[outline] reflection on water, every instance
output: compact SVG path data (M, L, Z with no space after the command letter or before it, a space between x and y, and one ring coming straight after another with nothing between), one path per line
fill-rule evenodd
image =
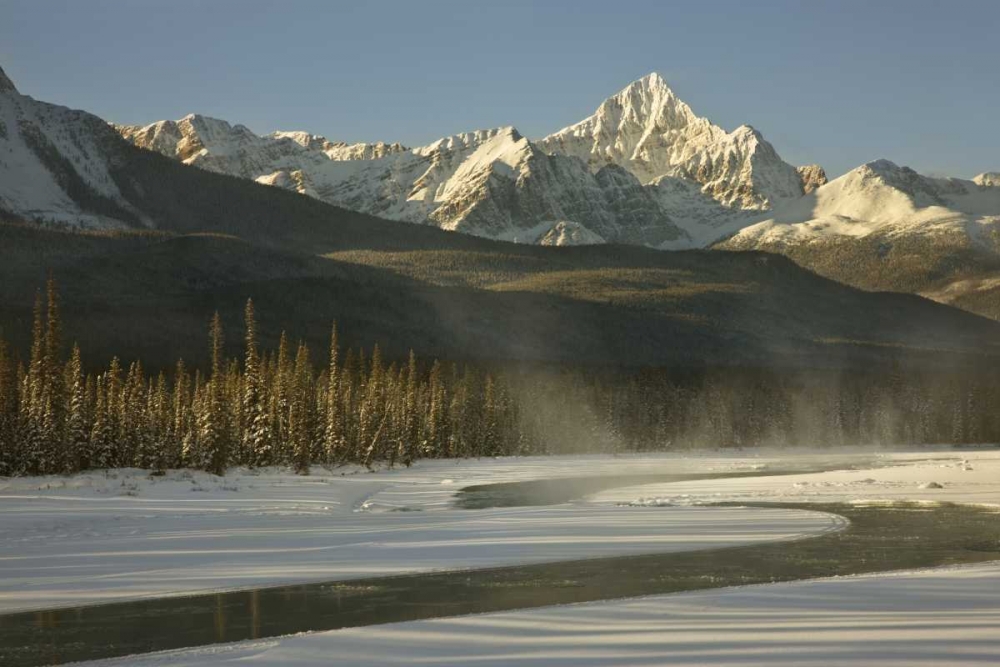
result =
M767 544L712 550L583 560L571 562L285 586L33 612L0 616L0 666L19 667L60 663L346 627L745 584L1000 559L1000 514L983 507L902 505L861 507L848 505L770 504L766 506L828 511L847 517L851 523L844 531L793 542ZM566 480L575 489L582 488L578 480Z

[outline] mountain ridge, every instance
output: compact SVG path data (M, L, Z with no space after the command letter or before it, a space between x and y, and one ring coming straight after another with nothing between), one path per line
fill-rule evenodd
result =
M145 127L121 126L115 128L133 143L204 168L286 188L361 212L499 239L541 243L553 239L640 243L657 247L693 247L704 244L701 236L717 234L711 225L768 210L772 200L803 194L806 183L795 168L782 162L770 144L748 125L728 133L692 112L655 72L634 82L602 104L593 116L536 142L507 127L456 134L420 147L406 148L399 144L358 144L354 150L330 151L330 140L303 132L277 132L262 137L246 135L242 126L214 120L205 130L182 121L161 121ZM659 179L681 179L696 187L704 197L686 191L675 201L676 187L659 188ZM552 233L555 225L568 222L587 233L569 236ZM181 127L186 135L165 144L158 137L171 127ZM698 210L679 228L671 210ZM601 173L606 166L622 167L635 181L619 173ZM655 158L668 143L673 153L665 160ZM224 146L216 140L227 131L232 136ZM506 146L496 146L498 133L506 136ZM296 149L280 141L294 137ZM197 151L181 151L187 144L199 147ZM820 178L821 170L811 170L811 179ZM605 132L613 116L613 136ZM492 156L496 169L483 161Z

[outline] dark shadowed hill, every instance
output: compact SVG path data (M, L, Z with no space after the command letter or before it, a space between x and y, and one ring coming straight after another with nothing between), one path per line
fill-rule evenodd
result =
M621 246L542 248L490 242L400 223L360 220L315 202L261 185L250 189L298 203L325 208L326 241L317 243L327 257L294 250L278 232L262 233L255 244L231 235L147 232L85 233L48 230L18 223L0 227L0 260L5 278L0 286L0 319L6 336L23 348L27 343L33 295L51 269L60 284L68 330L96 363L114 355L145 360L148 366L168 365L178 356L198 363L205 358L207 321L215 309L222 313L233 354L240 349L242 307L247 297L255 299L265 345L275 345L281 328L324 351L331 321L337 319L349 345L369 346L378 340L391 356L400 356L412 347L422 355L454 359L533 360L581 364L858 366L901 360L930 364L961 363L994 353L1000 327L990 321L913 296L862 292L814 275L775 255L710 251L664 252ZM246 188L246 182L206 174L222 184ZM412 232L416 249L400 250L398 244ZM383 235L395 238L387 250L377 248ZM261 217L261 229L273 229L269 218ZM300 220L308 234L324 235Z

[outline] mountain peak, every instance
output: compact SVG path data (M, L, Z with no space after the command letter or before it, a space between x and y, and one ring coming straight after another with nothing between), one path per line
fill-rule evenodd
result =
M697 118L688 106L672 90L664 79L658 73L654 72L631 83L616 94L605 100L597 110L597 114L607 113L613 109L622 109L626 115L634 115L651 123L661 123L668 119L669 124L686 123Z
M633 88L651 90L669 90L669 86L660 74L655 71L645 76L630 83L622 92Z
M733 138L747 142L753 141L760 142L764 141L763 135L753 126L745 124L738 127L730 134Z
M580 158L595 173L609 163L617 164L628 170L644 184L649 184L665 176L680 176L699 183L708 195L725 205L757 209L768 206L776 200L799 196L804 192L803 180L793 167L783 162L769 143L752 126L744 125L729 133L705 118L697 116L687 104L676 95L658 73L653 72L629 85L602 103L593 115L538 142L547 153L568 155Z
M881 175L897 173L903 169L901 167L890 160L882 158L865 163L861 168L875 173Z
M1 66L0 68L0 93L16 93L18 92L15 86L9 77L5 73Z

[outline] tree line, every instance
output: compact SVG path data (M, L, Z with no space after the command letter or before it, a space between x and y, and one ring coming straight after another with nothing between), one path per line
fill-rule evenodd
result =
M84 373L80 348L74 344L64 360L58 295L51 279L44 298L36 297L31 351L27 363L16 363L12 351L0 339L0 475L56 474L93 469L134 466L155 471L186 466L221 474L230 466L288 465L305 474L312 464L360 463L371 467L379 462L409 464L420 456L456 457L510 454L523 452L516 426L516 405L490 373L465 365L434 363L423 369L412 352L405 363L385 362L377 344L370 352L340 349L335 324L332 328L328 365L317 370L310 347L301 342L293 345L283 333L277 351L262 353L257 344L257 324L252 300L245 305L245 357L240 361L223 358L223 331L218 314L209 323L211 366L203 372L178 361L173 372L148 377L138 360L125 366L116 357L99 373Z
M581 452L640 451L703 447L884 445L1000 441L997 385L993 371L910 372L899 366L872 372L815 371L793 372L770 369L635 370L423 362L411 352L407 360L385 360L380 350L341 350L335 324L322 363L304 342L293 343L283 332L277 350L260 350L253 301L245 303L242 359L224 358L222 322L215 314L208 329L211 366L191 369L180 359L171 373L147 374L139 360L125 365L115 357L99 372L85 372L81 350L74 343L66 353L56 285L50 278L44 295L36 295L31 348L23 361L0 337L0 475L66 474L92 469L136 467L157 471L188 466L222 475L229 466L288 466L305 475L313 464L409 465L418 458Z

